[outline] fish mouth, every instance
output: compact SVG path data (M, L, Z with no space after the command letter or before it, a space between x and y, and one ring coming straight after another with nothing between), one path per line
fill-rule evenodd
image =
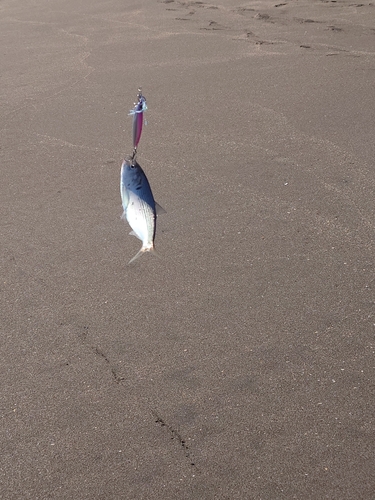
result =
M130 156L125 157L122 163L122 167L126 167L131 168L137 167L137 165L138 165L136 160L132 155L128 155Z

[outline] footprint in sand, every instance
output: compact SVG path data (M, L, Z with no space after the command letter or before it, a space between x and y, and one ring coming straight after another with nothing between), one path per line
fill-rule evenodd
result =
M232 11L238 13L242 15L251 14L251 16L254 11L255 13L255 9L253 8L244 7L240 7Z
M333 25L331 25L327 27L327 30L338 32L344 31L342 30L344 29L335 26Z
M260 20L268 22L274 22L271 17L271 16L267 14L257 13L254 17L254 19Z
M315 20L308 18L304 18L294 17L293 20L294 21L301 24L308 23L313 24L311 23L316 23L320 24L322 22L320 21Z
M208 31L215 30L224 30L228 28L214 21L209 21L209 23L208 27L202 27L199 29L204 30L210 30Z

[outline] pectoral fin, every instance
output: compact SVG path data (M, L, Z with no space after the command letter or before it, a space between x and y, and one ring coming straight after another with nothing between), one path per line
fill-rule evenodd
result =
M165 209L162 207L156 202L155 203L155 210L157 215L161 215L167 213Z
M134 236L142 241L142 239L135 233L136 232L132 230L129 234L129 235L133 235Z

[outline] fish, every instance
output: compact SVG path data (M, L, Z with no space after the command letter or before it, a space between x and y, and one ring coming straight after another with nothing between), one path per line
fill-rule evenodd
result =
M134 158L130 158L123 161L121 168L120 190L123 209L122 219L126 219L132 230L130 234L135 236L142 241L142 246L138 253L129 261L129 264L146 252L151 252L155 254L155 244L156 222L157 214L165 213L165 211L160 205L156 203L148 180L143 170Z
M131 110L129 114L133 116L133 158L135 158L136 153L139 142L141 137L143 125L143 113L148 109L146 99L142 94L141 90L139 87L137 97L138 101L135 105L135 107Z

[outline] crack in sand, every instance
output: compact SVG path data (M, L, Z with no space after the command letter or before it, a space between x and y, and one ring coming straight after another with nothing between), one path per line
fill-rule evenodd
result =
M181 446L184 452L186 458L188 458L191 466L192 466L197 470L193 457L187 444L185 439L183 439L179 432L172 427L172 426L165 422L165 420L159 416L155 410L150 410L155 419L155 423L160 424L161 427L165 427L171 436L171 440L176 440Z
M57 138L46 134L42 134L36 133L36 136L43 139L46 139L46 141L39 141L40 145L47 142L56 144L73 149L81 149L97 153L98 152L103 152L111 154L114 152L104 148L91 147L86 145L81 144L77 144L71 143L62 139Z
M95 356L101 359L105 362L108 367L113 378L116 383L119 384L126 378L121 376L120 376L108 357L101 349L90 344L87 339L89 330L89 326L83 326L83 332L79 333L79 337L81 337L82 344L87 347L93 352ZM64 323L60 323L61 326Z
M17 18L11 17L9 17L5 19L7 20L16 23L32 25L43 26L55 26L58 24L56 23L50 22L36 21L26 20L22 20Z
M106 355L99 348L90 346L94 353L96 355L102 358L109 366L112 375L114 379L117 384L124 380L124 377L120 376L117 374L117 370L112 366L111 365L110 361Z

